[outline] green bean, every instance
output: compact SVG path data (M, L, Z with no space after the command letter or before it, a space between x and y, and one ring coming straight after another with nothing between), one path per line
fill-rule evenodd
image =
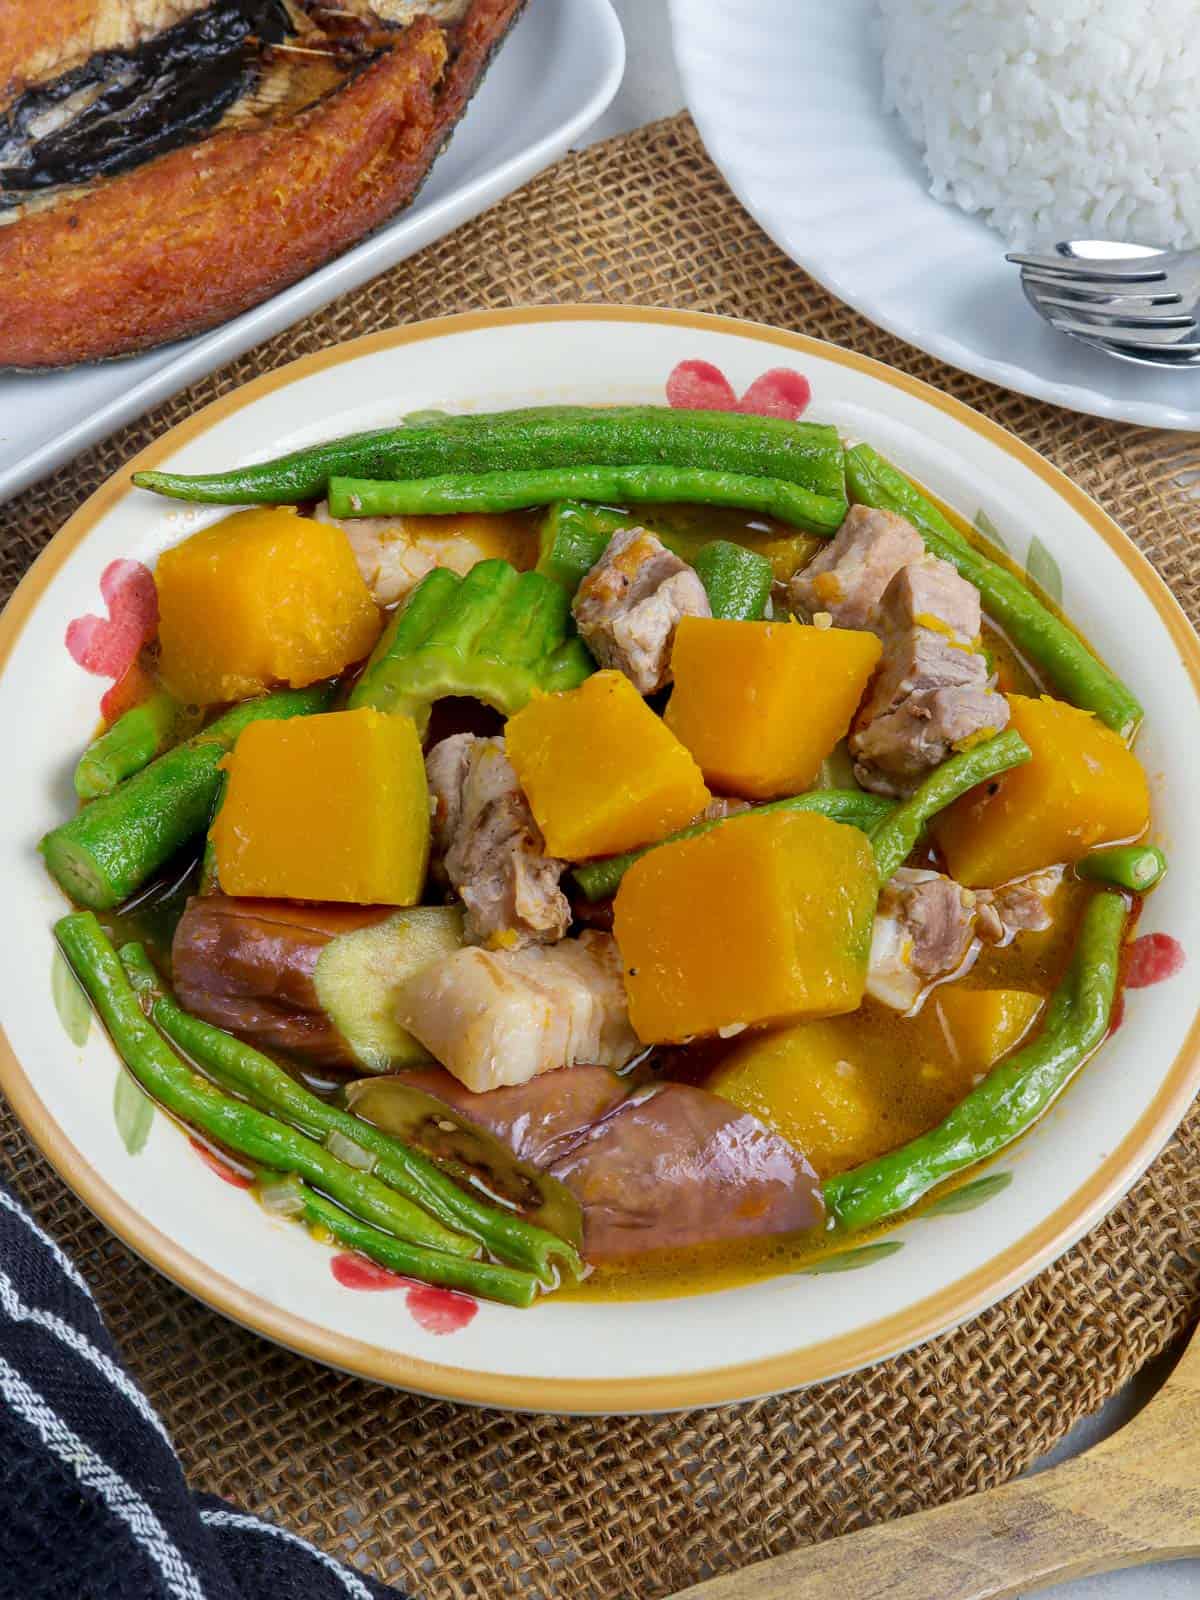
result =
M432 423L373 430L306 447L269 461L214 474L136 473L135 484L175 498L215 504L296 503L323 497L332 478L415 479L465 472L515 471L594 464L599 466L650 465L708 468L795 483L817 495L845 503L843 447L833 426L735 413L677 409L665 406L553 406L441 418Z
M955 800L979 784L1031 759L1031 751L1017 731L1011 729L969 749L951 756L928 776L909 799L894 808L872 831L871 840L881 883L887 882L916 846L928 822Z
M554 1235L465 1191L424 1155L403 1145L380 1129L314 1095L268 1057L228 1033L188 1014L169 996L143 948L135 944L122 947L119 957L135 989L150 1001L152 1020L171 1042L225 1087L244 1095L263 1110L281 1118L318 1141L337 1133L374 1156L373 1174L387 1186L423 1208L447 1226L470 1234L501 1260L530 1271L548 1286L556 1283L561 1270L576 1278L583 1273L576 1249Z
M695 503L731 506L770 515L781 521L824 536L832 535L842 523L846 507L841 500L817 494L792 482L702 467L666 465L605 465L589 464L512 471L466 472L416 479L376 480L338 476L329 479L328 498L331 515L340 518L506 512L563 500Z
M895 808L893 803L871 794L856 790L825 789L812 791L754 807L754 815L783 811L800 811L817 813L869 833ZM657 842L623 854L586 863L573 869L574 880L587 900L594 902L605 899L615 893L625 873L638 859L661 845L701 835L722 824L727 818L712 818L694 824L670 834Z
M1144 713L1133 692L1093 655L1076 633L1047 607L1008 569L984 556L964 539L918 489L869 446L862 443L847 451L847 476L855 498L862 504L899 512L915 524L931 553L948 561L980 591L985 611L1003 630L1019 651L1044 673L1056 691L1078 707L1091 711L1123 737L1132 737Z
M160 689L121 716L83 752L75 770L73 787L81 800L92 800L115 789L122 781L140 771L169 746L176 734L181 708L176 700Z
M712 617L722 619L744 621L761 621L771 595L773 574L770 561L759 553L727 540L717 540L703 546L696 556L693 564L708 596Z
M464 1259L411 1245L354 1217L302 1182L299 1186L303 1219L312 1226L326 1228L338 1241L363 1254L389 1270L403 1276L461 1291L519 1308L528 1308L538 1295L539 1281L530 1273L487 1262Z
M1069 971L1053 997L1039 1036L989 1073L936 1128L880 1158L825 1181L824 1194L829 1216L846 1231L867 1228L909 1208L936 1186L997 1153L1033 1125L1106 1036L1115 995L1120 951L1127 913L1125 897L1114 891L1102 889L1093 896L1085 911Z
M336 1159L319 1144L256 1109L226 1095L192 1069L174 1051L147 1019L118 956L92 912L75 912L61 918L54 932L70 965L104 1023L119 1054L144 1090L167 1110L227 1148L258 1163L312 1182L360 1217L413 1243L458 1255L478 1255L477 1244L439 1222L373 1177Z
M1156 846L1141 844L1134 844L1096 850L1075 865L1076 874L1083 879L1105 883L1137 893L1143 893L1151 889L1162 879L1167 869L1167 861L1163 851Z

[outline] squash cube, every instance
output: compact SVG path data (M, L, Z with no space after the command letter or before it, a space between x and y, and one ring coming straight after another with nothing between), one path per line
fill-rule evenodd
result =
M260 721L247 726L224 763L229 774L226 795L212 829L219 881L226 894L360 904L415 905L424 889L430 837L429 799L420 742L411 719L365 708L281 721Z
M846 734L881 652L880 640L871 633L844 629L685 617L677 627L671 660L675 686L665 716L666 723L695 757L708 783L716 789L758 800L802 792L816 780L822 762Z
M727 1029L853 1011L861 1003L878 886L870 845L861 832L813 813L744 814L727 820L703 835L666 843L642 856L624 875L614 904L614 931L622 955L631 1022L645 1043L677 1042Z
M878 1089L854 1059L863 1042L855 1019L831 1018L805 1021L756 1036L737 1046L709 1079L705 1087L758 1118L804 1154L822 1179L876 1156L887 1139L886 1109Z
M1012 1050L1030 1030L1044 1003L1041 997L1028 991L1000 989L973 990L944 985L935 992L934 1007L947 1044L957 1065L974 1074L985 1073Z
M506 750L552 856L575 860L618 853L655 841L692 821L711 799L698 767L688 752L619 671L593 673L581 686L563 693L536 696L506 723Z
M967 793L937 819L934 831L952 876L969 887L990 887L1058 863L1074 863L1098 845L1137 838L1149 823L1149 790L1143 767L1119 736L1090 714L1055 699L1010 695L1011 724L1031 747L1032 760Z
M346 535L338 528L297 514L291 507L264 507L237 513L195 534L161 555L155 572L159 603L160 669L167 686L181 701L204 705L248 697L275 683L302 686L336 675L370 653L381 629L382 618L360 573Z

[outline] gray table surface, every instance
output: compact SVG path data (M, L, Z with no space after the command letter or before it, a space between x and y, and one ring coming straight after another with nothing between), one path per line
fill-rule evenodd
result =
M666 0L612 0L625 30L628 52L626 77L611 107L589 133L587 142L616 135L681 110L685 100L673 56ZM1060 1585L1046 1592L1058 1600L1196 1600L1200 1593L1200 1561L1149 1566L1137 1570ZM1033 1471L1037 1471L1079 1453L1120 1426L1155 1392L1169 1369L1170 1361L1156 1363L1108 1403L1098 1414L1085 1420Z

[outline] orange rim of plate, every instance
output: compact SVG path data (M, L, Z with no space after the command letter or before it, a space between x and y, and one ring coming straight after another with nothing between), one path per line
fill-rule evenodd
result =
M955 1327L1014 1291L1072 1244L1113 1206L1148 1166L1179 1124L1200 1082L1200 1009L1150 1106L1084 1185L1046 1219L981 1267L909 1307L848 1334L760 1360L676 1375L557 1379L487 1373L427 1361L335 1332L281 1309L216 1272L151 1224L97 1173L54 1121L0 1028L0 1085L26 1131L72 1190L128 1246L191 1295L235 1321L299 1353L372 1380L430 1396L469 1403L544 1412L590 1413L651 1412L723 1404L821 1382L890 1357ZM943 411L995 445L1050 485L1115 553L1158 612L1200 697L1200 642L1173 596L1144 556L1094 500L1017 437L958 400L881 363L818 339L735 318L655 308L565 305L458 314L362 337L289 363L214 401L164 434L105 482L71 517L29 569L0 617L0 671L53 576L95 525L129 490L129 473L153 468L174 449L281 386L361 356L437 337L488 328L568 321L655 323L747 338L856 369Z

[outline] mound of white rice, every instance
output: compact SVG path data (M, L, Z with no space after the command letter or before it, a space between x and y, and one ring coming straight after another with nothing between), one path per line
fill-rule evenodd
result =
M1200 0L881 0L885 100L901 117L924 154L934 196L983 216L1018 246L1044 245L1063 238L1115 238L1174 248L1200 244Z

